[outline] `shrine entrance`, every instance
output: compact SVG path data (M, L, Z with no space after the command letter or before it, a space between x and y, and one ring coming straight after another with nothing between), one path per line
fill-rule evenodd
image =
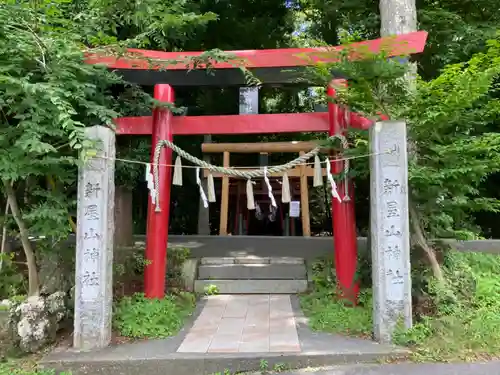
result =
M320 145L301 142L242 144L203 144L204 153L223 153L223 166L208 163L190 154L175 144L173 135L219 135L297 133L326 133L332 138L341 139L343 149L348 147L345 135L348 128L370 129L371 208L370 213L370 236L373 268L375 338L387 342L400 316L404 316L406 326L411 326L411 295L407 171L406 125L404 121L382 121L366 118L334 102L335 87L345 83L345 77L333 74L325 90L330 99L325 113L286 113L264 114L248 111L239 115L193 116L176 116L165 106L154 107L152 116L116 118L116 134L152 135L152 163L146 163L147 179L151 184L148 208L146 243L145 294L147 298L162 298L165 294L167 251L169 243L169 223L172 183L178 185L180 165L172 160L173 152L195 165L196 181L205 207L217 201L212 183L208 200L202 186L203 169L208 168L207 183L218 177L221 181L219 190L221 225L219 236L205 236L229 242L229 219L239 234L246 228L248 234L280 234L287 229L286 215L280 225L273 225L287 210L289 219L299 211L303 237L310 236L308 182L311 172L306 163L314 157L313 179L323 180L323 169L315 167ZM102 347L109 343L111 334L113 227L115 132L108 127L96 126L86 129L88 137L100 141L102 147L94 157L99 167L91 163L80 168L79 189L75 302L75 320L74 341L76 347ZM87 56L87 64L105 64L108 68L119 70L128 81L143 85L154 85L154 97L158 102L175 103L174 87L179 86L222 86L244 87L248 81L236 65L226 62L215 62L209 71L199 66L192 70L181 61L183 56L200 56L200 52L163 52L134 50L142 59L98 55ZM323 160L332 197L333 238L328 239L334 252L337 294L355 304L359 293L356 226L354 216L353 184L346 173L335 183L333 176L346 172L348 161L337 154L335 158ZM339 58L324 48L232 51L263 85L296 85L302 69L317 62L332 63ZM99 208L101 215L92 224L99 228L103 238L97 242L85 235L85 210L89 203L84 201L85 181L99 181L106 193L93 206ZM416 32L393 37L385 52L388 57L423 52L427 33ZM268 203L261 180L266 184L268 198L274 203L272 191L279 192L281 178L281 203L267 213L269 222L260 227L247 213L245 225L244 203L241 198L241 178L246 179L247 209L257 216L266 214L265 207ZM261 155L261 166L243 173L231 167L231 153L256 153ZM250 293L293 294L307 290L306 272L302 272L302 279L292 279L292 288L280 293L281 280L262 292L262 280L253 280L259 291ZM266 167L265 156L278 151L299 154L285 164ZM314 249L313 240L304 238L285 246L288 253L293 246L301 255ZM358 43L354 46L377 53L384 45L382 39ZM283 240L264 236L255 242L265 243L265 252ZM98 261L90 260L86 253L90 247L99 246ZM164 70L161 64L151 66L150 61L178 61ZM240 236L241 240L248 240L246 248L255 247L250 237ZM227 284L228 278L219 277L218 285ZM351 59L361 59L363 54L352 53ZM233 210L230 204L231 198L239 208ZM228 294L243 294L232 289L228 289ZM91 269L93 282L86 282ZM213 282L213 276L199 281ZM268 266L277 265L268 258ZM290 187L284 190L285 180ZM300 58L301 53L311 58Z
M217 202L220 202L220 216L219 235L295 236L310 236L309 189L315 172L313 167L305 163L285 172L278 172L269 174L269 181L276 205L275 207L269 195L269 189L264 179L255 179L253 189L254 207L248 207L248 202L245 179L230 177L226 174L220 173L211 173L213 177L217 180L216 187ZM231 164L231 154L259 154L260 168L265 168L268 164L270 154L274 153L302 155L316 147L317 142L268 142L264 143L202 143L202 151L206 154L223 153L223 167L238 167ZM325 168L320 168L320 176L326 176ZM204 170L205 178L210 175L210 171Z
M332 98L325 113L289 113L259 114L249 111L239 115L195 116L175 116L167 107L159 106L154 108L151 116L116 118L116 133L127 135L152 135L152 166L155 170L154 197L149 197L145 256L149 263L145 270L145 293L148 298L161 298L165 295L166 270L172 175L172 153L183 151L175 148L174 135L220 135L296 133L325 133L331 136L342 136L348 128L369 129L375 122L334 103ZM196 86L241 87L247 86L248 80L238 64L242 65L251 72L260 84L278 87L285 85L306 85L302 74L307 67L320 62L327 64L338 61L338 57L332 49L318 48L234 51L228 53L235 56L234 61L213 62L208 70L206 66L198 65L193 69L182 61L186 57L200 56L202 52L169 52L133 50L134 54L143 58L109 56L98 54L87 56L86 63L104 65L113 70L118 70L127 81L142 85L154 85L154 98L160 102L175 104L175 88ZM349 292L348 298L356 302L359 287L356 279L357 269L357 239L354 212L353 185L347 178L337 184L339 199L332 199L333 237L336 273L339 290ZM384 49L387 56L391 57L422 52L428 34L424 32L416 32L391 38L388 45L381 39L356 43L349 47L377 53ZM221 215L226 227L221 230L227 235L229 200L229 176L222 179L221 198ZM300 183L300 204L302 213L301 219L304 236L310 233L308 218L309 203L305 204L307 183ZM346 167L343 160L332 161L325 164L331 168L330 183L333 187L333 175L340 175ZM330 98L335 96L334 80L346 82L344 75L332 73L332 81L325 90ZM242 146L238 145L236 150L221 148L215 151L224 153L225 164L229 165L230 152L242 152ZM295 169L289 173L297 173L300 182L308 179L307 170ZM266 153L277 152L277 149L259 149L251 152ZM363 58L363 54L353 53L351 59ZM292 152L312 151L310 146L304 150L299 148ZM338 46L333 48L339 52L344 46ZM279 227L272 230L277 232L284 229ZM262 177L259 171L255 176Z

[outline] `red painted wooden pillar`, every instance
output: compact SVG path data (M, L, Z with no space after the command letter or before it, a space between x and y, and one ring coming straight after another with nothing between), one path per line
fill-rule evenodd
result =
M339 296L356 305L359 293L359 284L356 279L357 261L357 241L354 202L354 186L349 179L349 190L350 200L340 202L336 199L332 197L332 213L336 275L339 289ZM344 134L348 124L346 124L344 113L334 102L328 102L329 126L329 135ZM338 174L343 171L344 165L343 161L332 161L331 165L333 174ZM337 182L337 188L341 199L344 199L345 193L345 182L343 178L342 180ZM335 97L335 88L330 84L327 89L327 95L331 97ZM335 81L336 84L345 84L345 81Z
M145 267L144 284L145 294L147 298L163 298L165 293L165 287L166 269L170 203L171 181L172 175L170 166L161 166L163 165L172 165L172 150L168 148L162 148L159 164L159 187L154 187L159 189L159 196L161 211L155 213L155 207L152 203L151 195L148 199L148 208L146 250L145 254L146 258L150 263ZM162 108L153 108L153 115L152 145L151 160L151 164L153 161L154 150L159 140L173 140L172 125L172 114L169 110ZM157 84L154 88L154 98L161 102L174 102L174 92L172 86L165 84Z

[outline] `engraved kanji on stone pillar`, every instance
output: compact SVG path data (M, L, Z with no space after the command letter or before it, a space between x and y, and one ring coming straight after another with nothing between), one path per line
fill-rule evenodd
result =
M370 162L370 202L371 244L374 303L373 313L375 340L385 343L391 342L393 333L397 323L401 320L408 329L412 324L411 283L408 194L408 172L406 126L405 121L383 121L375 124L370 131L370 144L372 156Z
M87 137L96 141L97 155L89 160L79 169L78 182L76 258L75 285L74 348L80 350L87 350L105 347L110 344L111 336L112 302L112 276L114 221L114 207L115 133L110 129L103 126L94 126L85 129Z

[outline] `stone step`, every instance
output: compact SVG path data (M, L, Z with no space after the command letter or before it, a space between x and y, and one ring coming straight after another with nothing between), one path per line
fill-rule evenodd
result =
M302 264L210 264L200 265L198 271L198 279L207 280L211 280L215 279L222 280L250 280L267 279L271 280L290 279L294 280L307 278L306 266L303 262Z
M206 286L214 285L217 286L218 294L294 294L306 292L308 284L306 280L271 280L267 279L253 280L226 280L215 279L211 280L195 280L195 292L204 294Z
M296 257L269 257L247 256L239 256L237 257L205 257L201 259L201 265L218 265L241 264L304 264L304 259Z

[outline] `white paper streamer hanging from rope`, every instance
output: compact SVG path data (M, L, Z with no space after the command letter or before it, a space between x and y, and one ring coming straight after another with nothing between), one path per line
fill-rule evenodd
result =
M173 185L177 186L181 186L183 185L182 166L181 157L177 156L175 161L173 177L172 182Z
M214 179L212 174L210 173L207 178L207 189L208 201L212 203L215 202L216 202L216 196L215 192Z
M150 163L146 163L145 174L145 180L147 183L147 187L149 191L152 201L153 205L156 205L155 197L157 196L155 191L154 180Z
M285 171L283 174L282 181L282 202L285 203L289 203L291 200L291 196L289 180L288 175Z
M318 155L315 155L314 160L314 170L313 187L316 187L323 186L323 179L321 162Z
M253 183L251 179L248 179L246 183L247 206L247 209L250 210L255 210L256 208L254 198L253 187Z
M207 196L206 196L201 183L200 174L200 169L198 166L196 169L196 182L199 187L200 195L203 202L204 207L207 208L208 208L209 205L208 204Z
M339 202L342 202L342 200L337 190L337 187L332 174L331 171L331 164L328 158L326 159L327 177L329 182L331 186L331 189L332 197L336 198Z
M268 197L270 198L272 206L275 207L277 207L277 205L274 197L272 193L272 187L270 183L269 179L267 175L267 167L264 167L264 179L268 189Z

